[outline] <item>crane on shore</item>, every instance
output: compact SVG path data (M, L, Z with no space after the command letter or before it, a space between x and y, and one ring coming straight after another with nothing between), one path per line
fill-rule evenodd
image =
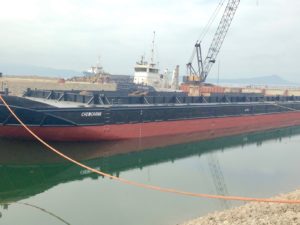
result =
M226 7L220 22L216 31L212 42L210 46L206 57L203 60L201 45L201 41L197 41L192 55L190 60L187 64L187 76L184 78L185 82L193 84L200 84L206 81L206 79L213 65L216 61L217 56L223 43L227 33L235 14L241 0L228 0ZM192 63L196 54L197 60L197 68L195 69ZM220 4L215 12L222 6L225 0L221 0ZM212 21L209 21L208 25L211 25ZM214 17L217 15L213 15Z

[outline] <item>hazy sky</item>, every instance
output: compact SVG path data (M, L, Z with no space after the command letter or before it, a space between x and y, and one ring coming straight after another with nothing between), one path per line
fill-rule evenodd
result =
M161 71L166 68L172 69L179 63L181 75L185 73L185 65L189 59L195 43L207 21L218 4L220 0L174 0L170 1L162 0L76 0L0 0L0 62L41 66L63 69L71 69L81 71L96 63L100 54L104 70L114 74L132 74L134 64L144 54L149 58L153 30L156 30L156 59L159 63ZM300 0L242 0L218 58L220 62L220 74L221 78L244 77L277 74L287 79L300 81L299 73L300 69L300 52ZM210 73L211 78L216 78L217 64ZM204 40L207 46L211 41L211 36ZM211 32L216 29L216 22Z

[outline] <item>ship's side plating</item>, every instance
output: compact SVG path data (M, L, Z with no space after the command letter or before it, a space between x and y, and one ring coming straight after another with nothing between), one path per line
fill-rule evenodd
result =
M167 135L186 134L197 132L201 133L203 138L211 136L221 136L222 133L232 134L250 131L266 129L300 124L300 102L296 101L274 102L243 102L221 103L183 104L158 104L136 105L138 104L80 107L60 108L19 97L9 96L4 97L23 122L28 125L43 138L50 140L65 141L82 140L87 141L124 139ZM30 138L30 136L7 110L4 105L0 105L0 136L20 138Z

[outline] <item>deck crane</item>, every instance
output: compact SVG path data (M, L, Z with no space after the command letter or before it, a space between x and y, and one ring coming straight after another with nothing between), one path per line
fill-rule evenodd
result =
M201 42L197 41L195 45L195 49L191 58L191 59L187 65L187 69L188 73L187 79L188 83L199 84L205 82L208 75L214 63L222 45L234 16L240 2L240 0L228 0L225 10L214 36L213 40L209 48L208 53L205 59L203 61L202 55ZM197 70L195 70L192 63L196 53L197 59Z

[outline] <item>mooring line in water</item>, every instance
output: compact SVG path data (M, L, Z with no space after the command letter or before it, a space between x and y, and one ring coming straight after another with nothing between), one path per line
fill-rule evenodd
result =
M71 225L72 224L68 222L62 218L47 210L36 205L24 202L7 202L1 203L0 201L0 205L3 204L12 205L10 204L15 204L31 207L41 211L55 218L63 223L67 225Z
M201 198L220 199L238 201L256 202L275 203L298 204L300 204L300 200L278 199L260 198L256 198L236 196L231 196L215 195L209 194L199 193L184 191L168 188L161 187L137 182L129 180L108 174L90 167L75 160L64 154L46 142L42 139L36 134L25 124L22 121L14 112L6 102L0 94L0 99L9 111L14 117L24 128L28 132L36 139L50 150L66 160L75 164L81 167L97 174L114 180L122 183L146 189L154 190L167 193L171 193L181 195L187 196L191 196Z

